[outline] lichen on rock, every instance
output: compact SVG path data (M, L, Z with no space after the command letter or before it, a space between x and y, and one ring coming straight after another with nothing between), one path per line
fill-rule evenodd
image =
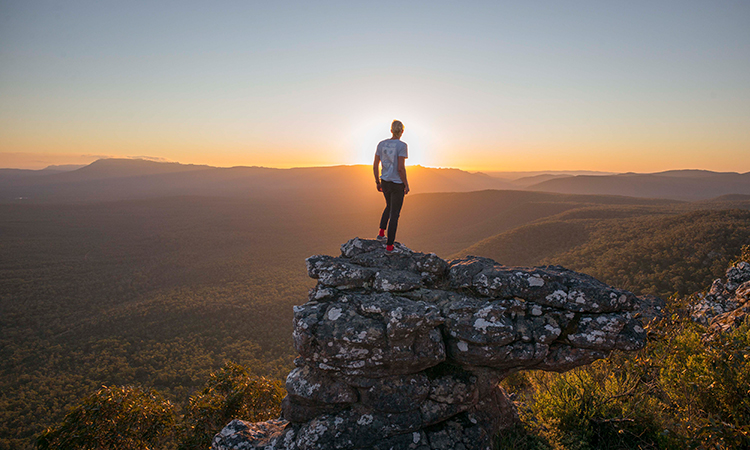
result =
M556 266L530 268L508 267L486 258L472 257L446 261L433 254L414 252L399 244L397 252L387 253L382 242L355 238L342 245L340 257L320 255L307 258L308 274L318 282L304 305L295 307L293 341L299 356L295 361L296 367L288 376L281 420L256 424L234 421L214 437L213 449L309 450L314 449L490 449L490 437L518 421L515 407L498 383L507 374L528 369L563 371L606 357L612 350L634 350L643 347L646 335L635 309L638 299L631 293L605 285L594 278Z
M730 266L725 275L725 281L716 278L706 294L698 294L698 301L693 304L690 311L692 320L708 326L707 339L720 333L727 332L742 324L750 314L750 263L741 261Z

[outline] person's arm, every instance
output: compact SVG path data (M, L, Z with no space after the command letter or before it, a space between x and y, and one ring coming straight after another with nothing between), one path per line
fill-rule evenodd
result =
M404 194L408 194L410 190L406 174L405 163L406 157L400 156L398 158L398 173L400 177L404 184Z
M378 154L376 153L374 158L373 169L377 190L382 193L382 188L380 180L379 173L380 158Z

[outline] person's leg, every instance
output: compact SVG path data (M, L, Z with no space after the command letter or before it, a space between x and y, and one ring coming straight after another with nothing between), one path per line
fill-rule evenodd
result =
M387 246L391 246L394 244L400 213L403 203L405 194L404 191L404 184L393 183L393 186L390 197L390 213L387 236Z
M386 203L386 206L381 217L380 225L380 229L386 229L388 225L389 217L390 219L391 204L390 187L391 183L386 181L382 181L381 184Z

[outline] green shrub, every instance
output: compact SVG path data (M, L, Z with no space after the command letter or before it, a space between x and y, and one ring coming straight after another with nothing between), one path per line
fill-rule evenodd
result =
M211 374L203 389L191 398L182 419L177 423L174 406L157 392L136 387L103 387L93 394L85 398L65 416L60 424L48 429L37 437L37 448L44 450L99 450L114 449L121 450L174 449L208 449L214 435L233 419L237 418L253 422L279 417L280 404L285 392L282 382L253 375L248 368L234 363L226 363L221 369Z
M155 391L129 386L103 387L85 399L65 416L61 424L48 429L37 438L37 445L39 449L76 450L94 450L115 449L120 450L161 448L169 448L169 441L174 430L175 416L172 404Z
M527 407L521 410L522 421L535 426L541 436L547 439L553 447L574 450L595 449L668 448L669 442L664 433L658 413L664 408L649 394L649 386L643 382L639 370L633 370L620 354L611 359L598 361L590 366L576 369L560 374L537 372L528 375L532 385L533 396Z
M233 363L227 363L219 370L211 374L209 379L202 391L191 397L187 411L183 418L183 425L180 432L181 440L179 447L181 450L204 449L209 446L214 435L233 419L242 419L253 423L280 417L280 404L286 392L281 381L254 376L246 367Z
M545 440L552 448L569 450L588 449L709 448L713 449L750 448L750 323L710 340L704 337L705 327L691 322L686 316L674 315L651 326L647 347L634 354L615 353L609 358L562 374L535 372L515 376L506 386L520 388L521 407L520 413L525 434L516 430L504 439L520 442L519 449L545 448L538 442Z
M750 324L746 321L742 326L728 333L718 335L711 341L703 341L703 328L696 325L687 325L669 342L657 349L664 361L659 376L661 388L673 412L678 431L688 437L695 444L709 448L750 448Z

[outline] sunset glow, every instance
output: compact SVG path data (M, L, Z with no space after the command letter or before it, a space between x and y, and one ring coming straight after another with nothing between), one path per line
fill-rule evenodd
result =
M0 13L0 167L41 168L51 164L81 164L102 157L137 157L220 166L289 167L371 163L377 141L387 138L390 120L401 119L405 125L411 165L499 171L549 170L654 171L683 168L750 172L750 6L747 2L565 3L501 4L479 1L466 6L450 2L362 5L332 2L282 4L253 2L112 4L78 2L3 2Z

